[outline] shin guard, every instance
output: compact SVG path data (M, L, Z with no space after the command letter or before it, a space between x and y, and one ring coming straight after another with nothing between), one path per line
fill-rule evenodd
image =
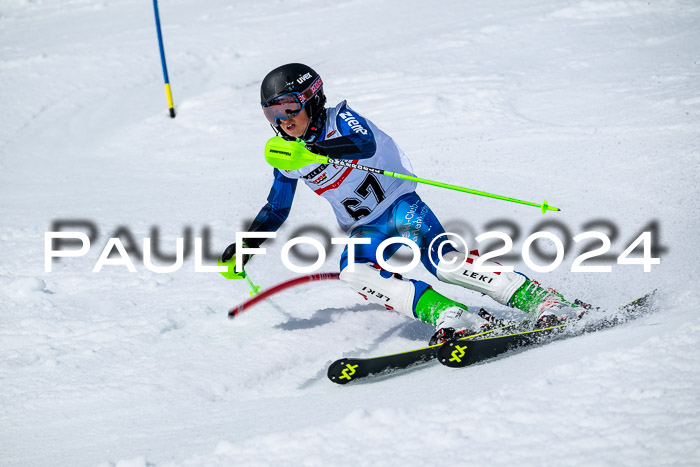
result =
M478 256L478 250L472 250L468 255L455 251L445 254L438 265L437 276L440 281L461 286L487 295L502 304L506 305L515 292L526 280L525 276L514 272L474 272L473 263ZM496 266L495 262L485 261L483 266ZM445 272L455 268L456 263L461 264L455 271Z
M340 272L340 279L346 283L366 299L371 302L383 305L388 309L392 309L415 319L413 310L416 291L416 285L411 281L402 278L401 276L382 269L370 263L357 263L353 273L347 267Z

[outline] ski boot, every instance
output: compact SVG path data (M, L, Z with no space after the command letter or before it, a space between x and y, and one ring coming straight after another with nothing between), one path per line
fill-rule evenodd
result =
M457 306L446 308L442 313L436 324L436 331L430 340L429 345L441 344L447 341L485 332L491 329L491 323L483 318L467 310L467 307Z
M436 331L430 340L429 345L441 344L448 340L455 339L482 332L490 328L491 324L488 320L468 310L467 306L454 301L429 288L419 298L415 311L417 317L423 321L435 325Z
M539 282L527 279L525 283L514 293L509 302L510 306L535 315L535 328L539 329L553 326L564 323L568 320L579 320L592 306L577 299L572 303L564 299L563 295L557 292L552 288L545 288L541 286Z

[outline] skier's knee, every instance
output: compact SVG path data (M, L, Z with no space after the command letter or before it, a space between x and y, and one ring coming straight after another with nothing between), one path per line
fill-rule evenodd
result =
M477 250L472 250L468 255L455 251L445 254L438 265L437 277L443 282L458 285L488 295L500 304L507 304L515 292L526 280L525 276L515 272L475 272L473 264L479 254ZM498 264L488 260L483 263L484 266L494 266ZM455 264L461 265L455 270L450 270L455 268Z
M382 269L377 265L370 263L356 263L352 272L348 266L340 272L340 279L346 283L366 299L371 302L383 305L388 309L393 309L414 318L413 307L414 309L415 288L412 282L404 279L399 275Z

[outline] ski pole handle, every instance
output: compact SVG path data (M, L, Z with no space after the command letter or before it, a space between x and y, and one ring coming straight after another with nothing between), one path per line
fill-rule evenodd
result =
M219 273L227 279L236 279L234 280L246 279L247 283L250 288L250 293L251 297L257 294L260 288L260 287L255 285L249 275L244 269L240 272L235 272L235 260L232 259L225 263L222 261L220 256L217 261L217 266L222 266L228 269Z

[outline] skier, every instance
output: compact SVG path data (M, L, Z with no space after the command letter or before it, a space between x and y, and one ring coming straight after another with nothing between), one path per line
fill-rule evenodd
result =
M437 329L430 341L431 345L486 330L491 323L465 306L437 292L426 282L406 278L383 269L377 263L377 245L390 237L407 237L419 247L423 266L440 281L461 286L488 295L497 302L535 315L538 328L581 315L587 307L579 301L569 302L553 289L544 288L523 274L515 272L473 272L473 263L478 251L462 252L447 244L442 247L442 258L435 267L429 258L436 259L439 242L430 243L445 231L432 211L415 192L416 182L387 177L339 166L313 163L293 172L274 169L274 181L266 203L247 231L277 231L288 217L299 179L330 203L340 226L353 239L364 239L369 244L355 244L354 268L349 267L348 246L344 249L340 261L340 279L368 300L434 325ZM312 152L334 158L354 161L391 171L413 175L409 160L393 139L342 101L334 107L325 108L326 99L321 78L312 68L297 62L273 69L263 80L261 86L261 103L264 114L278 136L304 145ZM228 246L219 259L230 267L237 261L235 243ZM384 250L384 261L393 255L401 245L393 244ZM250 238L245 243L246 247L256 248L265 240ZM251 257L245 254L242 259L244 265ZM494 266L494 262L486 261L484 266ZM446 273L459 264L458 269Z

